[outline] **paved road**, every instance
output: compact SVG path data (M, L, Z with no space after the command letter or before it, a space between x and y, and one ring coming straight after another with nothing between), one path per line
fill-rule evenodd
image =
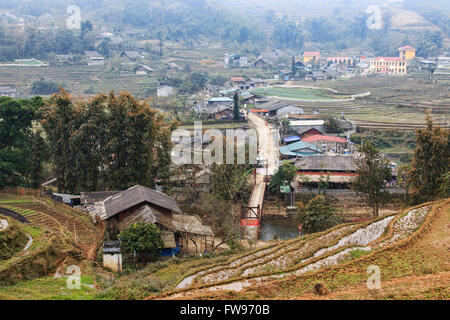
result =
M268 167L258 169L256 175L256 182L252 190L248 206L251 207L258 207L262 208L266 186L266 182L264 182L264 176L267 174L272 175L277 171L279 164L279 151L271 128L264 119L254 114L250 113L248 119L252 127L256 129L258 138L258 155L268 162ZM250 226L246 226L246 237L249 239L257 240L258 234L258 227Z

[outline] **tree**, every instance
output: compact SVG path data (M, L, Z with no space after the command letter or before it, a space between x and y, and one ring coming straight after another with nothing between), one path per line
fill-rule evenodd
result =
M15 100L9 97L0 97L0 188L7 186L29 186L31 159L30 154L32 151L32 122L35 118L35 112L42 102L41 98L34 98L30 100Z
M449 198L450 196L450 171L449 171L443 175L440 180L441 184L439 188L439 196L443 198Z
M233 111L233 116L234 120L239 120L240 116L239 98L238 94L236 91L233 97L234 104Z
M59 92L59 86L55 82L48 80L50 81L44 80L43 78L39 80L32 83L31 94L36 95L50 95L54 93Z
M33 135L33 141L31 157L30 175L31 185L33 189L38 189L41 183L42 179L42 163L45 156L45 142L41 135L42 134L39 128Z
M274 175L270 181L269 190L278 194L280 193L280 186L285 184L283 183L287 182L290 185L292 181L293 181L297 174L297 169L295 165L286 162L281 166L280 166L278 170Z
M57 179L58 191L68 193L76 191L79 177L73 168L73 164L76 163L76 158L77 152L72 147L71 138L74 131L73 124L77 116L76 115L75 107L69 94L62 89L61 93L53 95L46 105L39 110L41 118L41 123L45 131L49 145L49 149L56 179Z
M140 222L132 224L128 229L123 230L118 236L122 246L130 253L144 253L148 254L151 258L156 258L158 251L163 245L161 238L160 231L158 227L151 223Z
M427 124L426 128L417 130L416 133L416 148L414 152L411 168L408 175L409 185L413 201L416 203L433 200L437 198L440 186L440 179L450 170L450 132L443 129L438 126L434 126L431 114L427 112L426 120Z
M291 70L291 74L294 78L296 75L296 66L295 57L292 57Z
M389 194L386 189L387 187L387 181L392 179L391 169L389 167L389 161L376 148L372 146L371 142L367 141L360 147L361 157L357 162L356 177L352 182L352 189L356 192L364 196L373 210L373 215L378 217L379 206L387 201Z
M298 224L302 225L304 231L307 233L319 232L330 228L338 224L339 220L336 215L337 210L333 207L327 204L324 196L318 195L313 198L305 205L301 203L297 206L297 210L293 217L294 222Z

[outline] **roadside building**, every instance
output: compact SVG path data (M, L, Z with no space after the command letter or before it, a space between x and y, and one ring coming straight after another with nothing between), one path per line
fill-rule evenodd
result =
M293 143L292 143L285 146L281 146L279 149L280 153L282 159L290 159L302 157L315 156L321 154L322 152L319 148L312 144L302 141L298 141Z
M320 134L316 135L310 135L302 139L302 141L310 143L315 145L320 148L321 148L322 152L330 152L340 154L344 154L349 149L349 144L346 138L339 137Z
M356 160L353 156L347 155L337 155L335 156L321 155L309 157L304 157L296 160L295 165L298 171L297 175L292 184L295 188L300 189L307 187L316 187L320 181L327 181L331 184L329 188L340 188L347 187L356 176Z
M308 126L301 127L301 128L297 130L297 134L302 138L303 138L314 135L323 135L324 133L323 126L319 126L315 127L316 126L312 126L306 125Z
M286 102L282 102L275 100L273 100L266 103L262 104L257 107L257 109L263 110L267 110L267 115L270 117L280 117L284 116L288 114L302 114L305 112L302 108L294 106L291 104Z
M318 129L319 131L324 132L323 126L324 126L325 121L323 120L293 120L295 121L290 121L290 126L292 129L293 130L298 132L298 131L307 127L313 127Z

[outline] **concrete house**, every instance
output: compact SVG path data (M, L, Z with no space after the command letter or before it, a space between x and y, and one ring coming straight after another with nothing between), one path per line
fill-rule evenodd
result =
M349 144L346 138L339 137L320 134L315 135L309 135L301 140L313 144L322 149L323 152L331 152L339 154L343 154L349 149Z
M224 60L224 64L225 68L247 68L249 65L249 61L248 57L241 55L237 54L233 54L229 55L230 54L225 54Z

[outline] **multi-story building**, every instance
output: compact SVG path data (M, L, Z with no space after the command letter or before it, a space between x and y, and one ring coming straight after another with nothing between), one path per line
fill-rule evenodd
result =
M313 61L318 62L320 58L320 52L305 51L303 55L303 63L309 63Z
M369 72L372 73L388 75L407 75L407 60L397 57L378 57L370 60Z
M416 50L416 49L411 46L407 45L409 46L404 46L399 48L399 57L402 59L407 60L411 60L415 58Z

